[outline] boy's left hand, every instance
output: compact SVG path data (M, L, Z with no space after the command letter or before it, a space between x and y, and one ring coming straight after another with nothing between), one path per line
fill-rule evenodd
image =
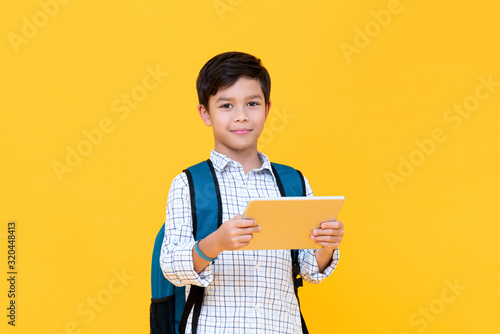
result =
M338 248L343 238L344 232L344 225L341 221L336 220L332 221L326 221L321 223L319 228L314 229L312 232L311 239L316 243L323 246L325 248L332 251Z

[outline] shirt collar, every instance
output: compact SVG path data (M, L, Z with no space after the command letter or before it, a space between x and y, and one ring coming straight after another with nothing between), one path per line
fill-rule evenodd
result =
M215 170L217 170L220 172L224 171L225 168L230 167L240 168L242 167L239 162L235 161L223 154L216 151L212 148L210 155L210 160L211 160ZM262 162L262 166L255 171L262 171L266 169L273 175L270 161L266 155L258 150L257 154Z

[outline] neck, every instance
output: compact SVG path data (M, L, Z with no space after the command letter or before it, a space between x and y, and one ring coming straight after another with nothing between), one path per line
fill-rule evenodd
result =
M262 162L259 157L257 152L257 148L250 148L246 150L242 151L226 150L215 147L214 150L220 153L225 155L231 159L240 163L244 170L245 174L254 169L262 167Z

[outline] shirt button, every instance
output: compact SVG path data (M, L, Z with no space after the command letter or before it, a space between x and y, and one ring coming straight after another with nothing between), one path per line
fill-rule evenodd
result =
M256 312L259 312L259 307L257 304L254 308Z
M255 267L256 270L259 270L260 267L259 264L256 264Z

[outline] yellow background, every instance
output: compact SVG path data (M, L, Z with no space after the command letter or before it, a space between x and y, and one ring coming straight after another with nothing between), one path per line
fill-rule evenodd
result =
M341 248L341 261L334 275L318 286L307 284L300 292L304 315L312 333L494 333L500 329L499 311L498 190L500 87L496 87L459 125L445 121L446 110L475 96L481 77L500 82L500 5L495 1L369 1L251 1L247 0L195 1L67 1L42 13L43 1L11 1L0 13L1 80L0 117L1 176L0 233L3 275L7 276L7 222L17 221L17 327L7 326L7 279L1 280L1 333L145 333L149 332L150 265L153 240L164 219L167 194L172 179L186 167L207 158L213 145L212 132L198 119L195 80L203 64L215 54L233 50L248 52L261 58L271 74L273 107L259 147L274 161L289 164L301 170L309 180L316 195L345 195L347 199L339 219L345 222L346 235ZM66 164L67 147L74 149L86 139L82 131L96 129L107 118L113 127L86 156L59 180L54 170L54 162ZM127 115L115 112L111 105L124 94L139 93L149 69L167 73ZM397 173L401 159L421 158L414 170L391 187L385 173ZM436 127L442 129L446 138L428 155L422 155L415 141L428 141ZM382 25L375 20L374 14L390 8L398 12ZM357 45L357 52L346 57L341 45ZM367 29L371 35L363 40L359 32ZM40 26L30 30L26 25L35 22ZM454 293L448 284L460 285Z

